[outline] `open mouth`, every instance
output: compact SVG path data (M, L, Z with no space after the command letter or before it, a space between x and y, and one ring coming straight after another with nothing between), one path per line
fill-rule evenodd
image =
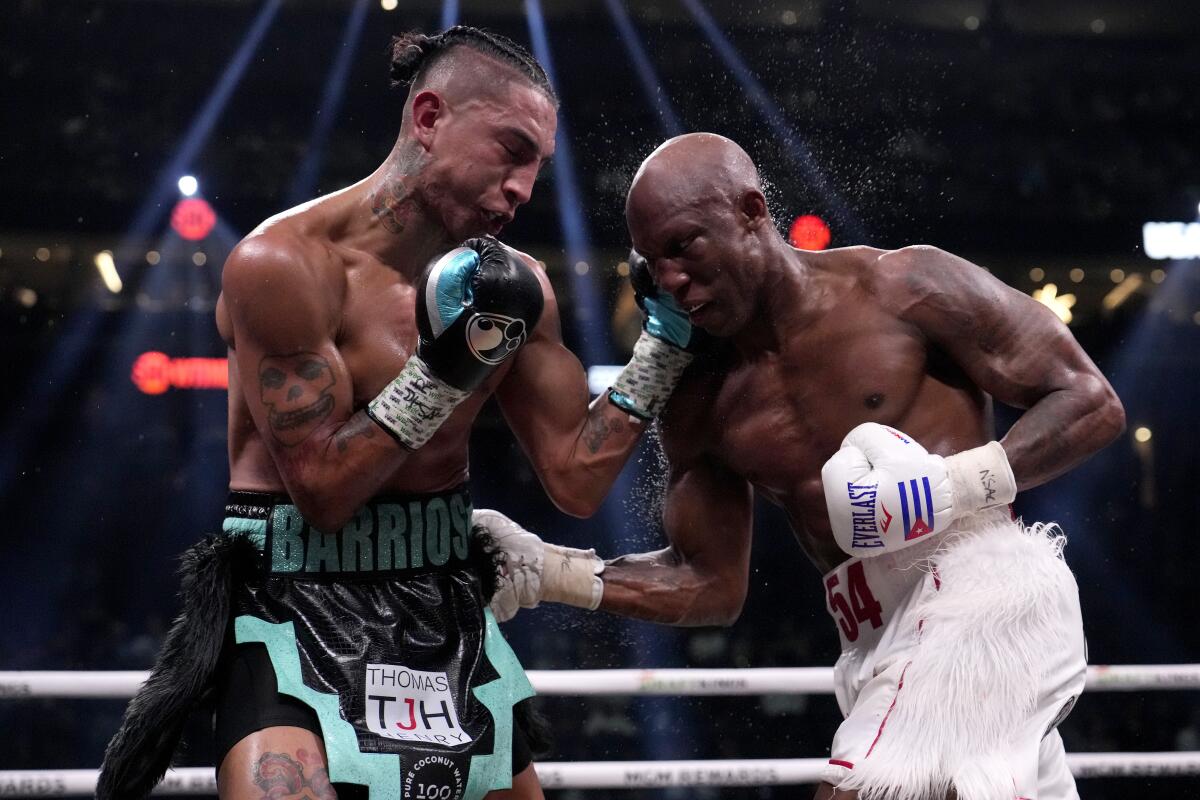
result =
M481 212L482 216L489 231L494 235L507 224L512 220L512 215L505 212L497 212L484 209Z

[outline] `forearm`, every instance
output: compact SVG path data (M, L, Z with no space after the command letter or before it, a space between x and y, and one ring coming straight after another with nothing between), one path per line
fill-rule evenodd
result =
M608 402L607 392L586 406L580 423L558 459L540 470L540 477L549 495L564 513L585 517L594 513L608 493L638 442L648 423Z
M1125 428L1125 417L1123 407L1108 383L1098 376L1084 376L1071 388L1049 393L1032 405L1017 421L1001 441L1016 479L1019 491L1033 488L1065 473L1113 441Z
M315 432L312 437L284 454L284 481L291 497L308 521L323 531L338 531L364 503L369 501L412 453L390 436L362 410L358 410L343 423Z
M604 589L600 609L623 616L677 626L724 626L732 624L739 615L743 599L714 577L706 577L681 560L672 548L654 552L622 556L607 562L603 573Z

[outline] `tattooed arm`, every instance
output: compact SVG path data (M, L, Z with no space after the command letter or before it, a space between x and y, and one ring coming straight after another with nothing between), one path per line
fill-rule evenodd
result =
M349 373L334 342L345 288L345 275L303 241L280 241L280 235L259 235L245 240L231 255L224 268L221 304L225 315L224 334L231 343L231 399L241 395L249 410L257 436L265 446L289 495L307 519L322 530L338 530L404 461L408 453L362 411L352 412L352 387ZM231 451L237 451L237 441L231 441Z
M514 363L495 392L501 409L551 499L565 513L582 517L594 514L633 450L646 423L611 404L604 394L589 404L586 375L578 359L563 346L557 302L542 269L531 263L543 285L544 309L540 322L530 339L514 358Z
M950 355L979 387L1005 404L1026 410L1001 441L1021 491L1060 476L1115 439L1124 428L1124 410L1111 386L1064 325L1045 306L1000 282L986 271L962 259L932 247L915 246L885 254L879 258L876 291L885 302L898 304L901 317L915 324L930 342Z

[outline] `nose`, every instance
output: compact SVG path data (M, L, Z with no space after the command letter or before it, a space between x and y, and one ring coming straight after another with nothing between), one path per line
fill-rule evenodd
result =
M502 186L505 197L513 209L529 201L537 175L536 165L514 169L509 172Z
M659 288L676 296L690 283L690 278L677 262L671 259L657 259L654 263L654 277Z

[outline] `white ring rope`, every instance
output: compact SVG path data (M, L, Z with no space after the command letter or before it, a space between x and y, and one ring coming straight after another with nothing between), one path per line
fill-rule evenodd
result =
M538 693L544 695L703 695L828 694L833 692L833 668L806 668L541 670L529 670L527 674ZM0 671L0 698L130 698L149 673L141 671ZM1200 664L1089 666L1085 690L1090 691L1114 691L1200 689Z
M536 767L542 786L547 789L635 789L702 786L721 787L808 784L819 782L826 758L789 759L626 762L539 762ZM1078 753L1066 755L1071 771L1078 778L1125 776L1179 776L1200 774L1200 752L1163 752L1159 753ZM40 770L0 771L0 797L91 796L95 792L97 770L77 769L73 770ZM210 766L172 769L153 794L160 795L217 794L214 771Z
M706 695L827 694L833 691L832 668L760 668L752 669L679 669L531 670L527 673L536 690L542 695ZM543 787L553 789L764 786L815 783L827 761L821 758L783 759L628 762L539 762L537 768ZM0 698L123 698L132 696L148 674L143 671L0 671ZM1200 752L1167 752L1159 753L1068 753L1068 764L1076 777L1200 775ZM1089 666L1086 691L1200 689L1200 664ZM0 771L0 797L93 796L99 771L93 769ZM154 793L158 795L216 794L215 774L211 766L172 769Z

